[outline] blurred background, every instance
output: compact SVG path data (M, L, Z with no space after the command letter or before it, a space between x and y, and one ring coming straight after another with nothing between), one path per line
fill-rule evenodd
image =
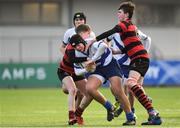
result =
M112 28L118 23L117 14L117 10L120 4L121 0L45 0L0 0L0 87L5 88L34 87L59 87L60 83L56 74L58 64L62 57L62 56L59 50L59 46L62 41L64 32L73 25L72 19L75 12L84 12L87 17L87 22L92 28L96 35L100 34L105 31ZM151 64L145 79L145 86L176 86L180 85L180 9L180 1L174 0L158 0L154 1L150 0L134 0L136 7L136 11L133 19L137 26L141 30L146 34L151 37L152 43L150 52L151 58Z

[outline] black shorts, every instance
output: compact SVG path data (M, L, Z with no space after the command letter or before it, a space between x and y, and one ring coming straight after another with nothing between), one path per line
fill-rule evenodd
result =
M130 64L130 70L134 70L140 73L142 77L144 77L149 67L149 62L150 62L148 58L140 58L133 60Z
M85 79L85 76L84 75L78 76L74 74L71 74L59 68L58 67L57 73L60 81L61 79L61 81L67 76L71 76L72 77L74 81L79 81Z

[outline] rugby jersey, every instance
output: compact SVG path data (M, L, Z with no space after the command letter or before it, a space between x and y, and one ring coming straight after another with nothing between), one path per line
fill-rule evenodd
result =
M126 20L121 22L112 29L108 31L107 31L96 37L97 42L98 41L102 39L106 38L111 35L115 33L119 33L122 41L124 45L124 49L123 50L128 56L131 60L132 61L138 58L149 58L149 56L143 45L140 40L138 36L137 35L136 29L137 31L136 25L132 24L131 20Z

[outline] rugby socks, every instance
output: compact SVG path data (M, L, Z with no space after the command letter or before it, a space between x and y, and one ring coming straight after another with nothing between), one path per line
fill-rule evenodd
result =
M152 109L148 110L149 115L156 115L154 116L158 115L158 113L155 109Z
M75 112L75 115L81 117L81 116L83 113L84 109L83 109L79 107L78 107Z
M75 118L75 114L74 111L69 111L69 120L71 120Z
M134 116L133 112L129 112L131 113L126 113L126 117L127 121L131 121L135 120L134 117Z
M104 105L104 107L108 110L112 110L113 109L113 105L110 103L112 102L106 101Z
M131 90L138 100L144 107L147 111L152 110L153 109L152 104L149 100L148 98L145 94L141 87L137 85L134 85L131 89Z

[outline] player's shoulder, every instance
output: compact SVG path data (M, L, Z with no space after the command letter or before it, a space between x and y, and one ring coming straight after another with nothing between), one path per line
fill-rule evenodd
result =
M135 26L132 22L131 20L125 20L120 22L119 22L118 26L119 24L119 26L128 28L130 25L134 25Z
M74 49L70 43L66 45L66 49L69 50L73 50Z
M98 48L101 44L105 44L103 40L99 40L101 41L97 41L93 43L93 47L94 47Z
M90 36L91 38L95 38L96 37L94 32L92 31L91 30Z
M84 40L88 43L90 42L95 38L90 37L88 38L87 38Z
M115 33L111 35L113 39L114 36L116 39L116 37L120 37L120 34L119 33Z
M75 27L74 27L67 29L65 32L65 34L70 35L75 33Z

